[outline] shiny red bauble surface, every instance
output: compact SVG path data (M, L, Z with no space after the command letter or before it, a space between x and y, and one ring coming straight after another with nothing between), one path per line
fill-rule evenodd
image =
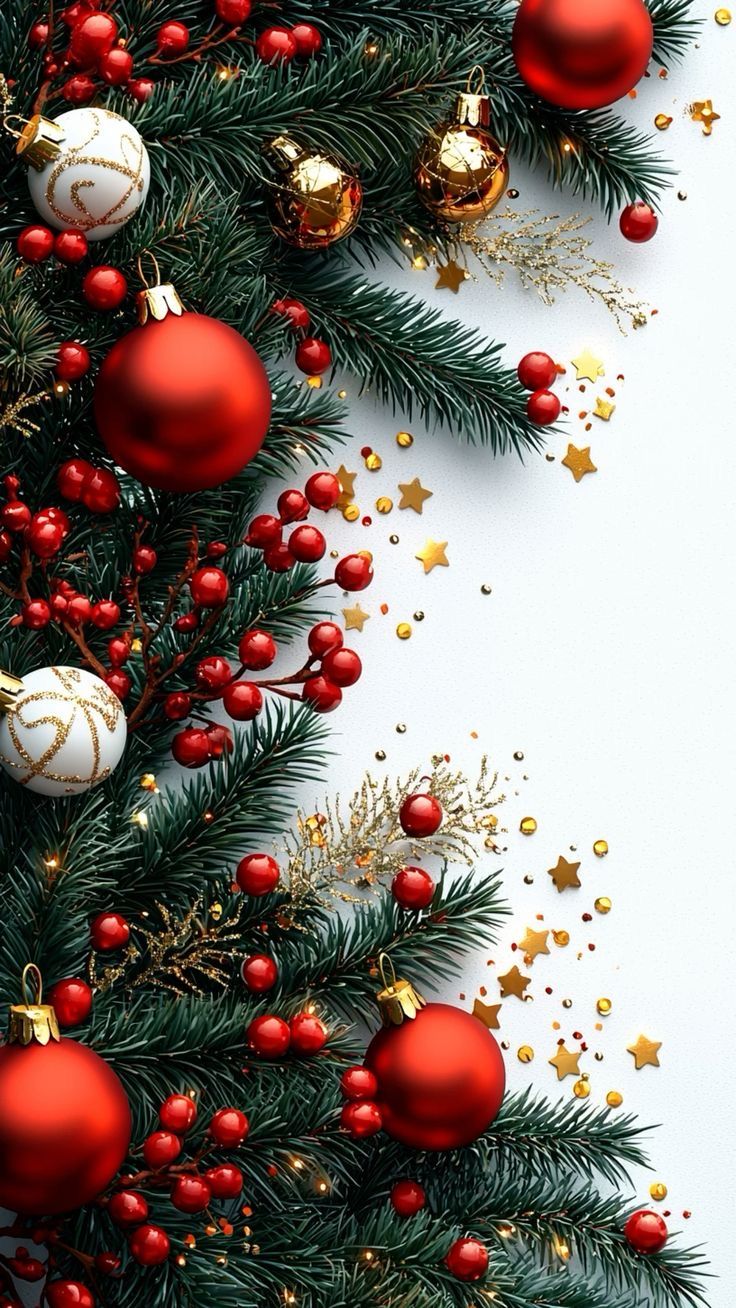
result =
M241 1110L231 1107L226 1107L217 1111L211 1119L208 1130L213 1139L221 1146L227 1148L233 1148L241 1144L248 1134L249 1128L248 1118Z
M288 548L294 558L300 562L315 562L322 558L326 551L326 542L323 533L316 527L309 524L304 524L295 528L289 537Z
M164 713L169 720L176 721L181 720L189 714L191 707L191 697L185 691L170 692L165 698L163 704L163 709Z
M254 548L265 549L276 544L281 540L282 532L282 524L280 519L270 514L257 515L250 523L245 541Z
M488 1126L500 1110L505 1084L505 1070L500 1048L487 1028L469 1013L450 1005L431 1003L417 1013L414 1019L379 1031L368 1046L365 1063L379 1080L377 1102L388 1134L412 1148L435 1150L456 1148L473 1142Z
M149 1212L148 1202L141 1193L131 1190L121 1190L111 1196L107 1209L111 1220L117 1225L123 1227L133 1226L145 1222Z
M406 797L401 805L399 815L400 824L403 830L408 836L416 838L425 838L435 833L441 825L443 818L442 806L435 796L427 793L414 793Z
M619 222L620 229L626 240L635 243L645 243L652 239L656 233L659 225L659 220L653 209L643 201L638 201L628 205L622 212Z
M285 572L294 566L296 560L284 542L280 542L269 547L264 552L264 562L266 567L272 571L277 572Z
M318 29L311 24L304 22L294 24L291 30L292 37L296 43L296 52L298 57L305 58L313 57L320 51L322 44L322 36Z
M327 621L316 624L311 630L308 637L308 648L313 655L323 657L331 651L338 649L342 646L344 637L342 629L335 623Z
M332 361L332 357L329 345L320 339L312 337L304 337L298 344L295 355L295 361L298 368L307 375L320 375L330 368Z
M19 234L16 241L16 245L19 255L28 263L35 263L42 262L52 254L54 245L54 236L50 229L40 224L33 224L24 228Z
M406 909L419 910L428 907L434 897L435 889L435 881L425 869L415 866L405 866L394 876L391 886L392 895L398 904Z
M77 502L82 498L82 487L86 477L93 471L92 465L83 458L73 458L62 464L57 473L57 485L60 492L64 497L72 501ZM72 342L66 344L77 344Z
M358 1101L350 1101L343 1106L341 1113L341 1125L355 1138L367 1138L380 1132L383 1127L382 1115L376 1103L371 1100L362 1100Z
M190 1096L182 1094L172 1094L164 1101L159 1111L159 1120L162 1127L166 1130L182 1134L186 1133L195 1123L197 1119L197 1106L195 1102Z
M350 592L363 590L369 585L373 578L373 572L370 559L362 554L352 554L341 559L336 566L335 573L335 581L343 589Z
M28 36L28 45L33 49L40 49L47 43L49 34L49 25L47 21L43 20L37 20L30 28Z
M335 710L342 701L342 693L341 688L321 674L308 678L303 687L302 696L304 700L310 704L316 712L327 713Z
M147 1167L153 1170L158 1170L174 1162L181 1152L182 1146L181 1138L172 1131L160 1130L152 1133L146 1138L143 1144L143 1157Z
M378 1082L373 1073L365 1067L360 1065L356 1065L344 1070L340 1080L341 1093L349 1100L366 1099L374 1099L378 1091Z
M56 377L60 380L72 381L77 380L86 374L91 364L91 357L88 350L83 344L73 341L65 341L59 345L57 353L57 361L54 369Z
M290 1019L289 1026L292 1049L301 1054L310 1055L317 1053L326 1043L328 1036L328 1032L323 1022L316 1015L304 1012L297 1014Z
M93 513L108 513L113 511L118 505L120 501L120 485L114 473L105 468L93 468L83 483L81 499L87 508Z
M195 668L195 678L199 686L207 690L216 691L222 690L232 678L232 669L227 659L218 655L210 655L198 662Z
M517 372L520 383L527 390L533 391L550 387L557 376L557 368L555 362L550 355L542 351L533 351L526 354L519 363Z
M88 243L84 232L73 229L69 229L57 233L54 238L53 253L60 262L71 265L81 262L86 256L88 252Z
M395 1183L390 1192L390 1201L393 1207L398 1214L405 1217L413 1216L426 1206L426 1193L424 1189L418 1182L408 1179L404 1179Z
M145 575L152 571L158 560L157 552L152 546L143 544L136 547L133 552L132 561L133 571L139 575Z
M190 37L189 28L183 23L177 20L169 20L162 24L157 33L157 48L159 52L168 55L175 55L183 53L188 48Z
M534 392L527 401L527 415L535 425L544 426L555 422L559 416L561 409L560 399L551 390L542 389Z
M255 896L261 896L272 892L277 886L280 876L280 869L278 864L272 856L264 853L255 853L246 856L240 861L236 873L236 880L239 887L243 892Z
M335 506L342 492L341 485L336 475L330 472L318 472L310 476L305 486L305 495L312 506L323 511L327 511Z
M31 509L21 500L10 500L0 508L0 518L8 531L16 533L25 532L32 519Z
M51 608L47 601L37 598L22 605L21 614L24 626L33 630L39 630L45 627L50 622L52 614Z
M60 1026L67 1028L77 1026L88 1018L92 1009L93 993L87 982L79 978L65 978L55 983L49 991L48 1002L53 1006Z
M155 89L155 84L151 79L142 77L130 80L127 84L126 89L129 95L139 103L144 103L152 96Z
M643 76L652 53L653 29L651 18L643 0L597 0L594 5L587 0L522 0L515 19L512 40L513 54L519 74L530 89L555 106L570 109L592 109L611 104L632 90Z
M91 614L91 620L96 627L101 630L108 630L117 625L121 617L121 609L117 603L109 599L95 602L92 607Z
M664 1246L668 1237L668 1230L665 1220L657 1213L650 1210L637 1210L627 1220L624 1227L624 1234L629 1244L638 1252L645 1255L649 1255L659 1252Z
M120 47L115 47L106 53L100 60L98 64L98 72L103 81L112 86L125 86L130 79L133 68L133 58L130 52Z
M216 0L215 11L219 20L229 25L236 26L241 24L249 17L252 6L252 0Z
M273 988L278 978L278 968L274 960L268 956L261 954L254 954L245 959L241 968L241 975L246 988L252 993L264 993Z
M259 688L255 683L244 681L237 681L228 685L223 694L223 704L227 713L236 721L249 721L257 717L263 706L263 697Z
M308 517L310 506L306 496L300 491L296 489L288 489L279 495L277 505L280 521L286 523L301 521Z
M94 78L86 73L77 73L65 81L60 89L60 94L68 103L79 106L89 103L94 98L97 89Z
M47 1283L44 1293L44 1299L49 1308L95 1308L95 1298L91 1291L83 1283L67 1280L56 1280Z
M256 43L256 51L259 58L266 63L289 62L297 52L297 44L289 28L270 26L260 33Z
M89 68L96 65L102 56L111 49L118 35L117 23L111 14L97 10L84 16L73 26L70 41L70 53L72 61L81 68Z
M252 629L243 635L238 646L238 654L241 664L250 671L259 671L264 670L270 666L276 658L277 650L276 642L268 632L258 629Z
M223 605L227 600L229 593L229 583L226 574L219 568L213 565L204 565L195 571L190 582L190 592L194 603L201 607L211 608Z
M132 688L132 679L127 673L119 669L108 671L104 679L105 683L112 692L122 701L126 699Z
M95 388L94 409L98 429L115 462L144 484L169 491L188 492L213 487L231 479L248 464L260 448L268 428L271 410L271 387L259 355L237 331L219 320L189 311L180 316L170 313L164 318L135 328L119 340L104 360Z
M326 654L322 659L321 672L334 684L343 688L351 686L358 681L362 673L362 663L356 651L341 647Z
M486 1246L476 1239L471 1238L457 1239L450 1248L445 1258L446 1267L456 1279L466 1282L472 1282L480 1280L486 1273L489 1263L489 1255Z
M109 952L121 949L127 944L130 937L130 928L128 922L121 914L114 912L103 912L93 919L90 928L91 942L96 951Z
M210 744L207 733L203 730L198 728L188 728L174 736L171 746L173 757L181 766L193 768L200 767L206 764L210 758Z
M212 1196L212 1192L209 1184L204 1178L187 1174L178 1176L172 1187L170 1196L173 1206L183 1213L200 1213L209 1205Z
M249 1025L246 1033L247 1041L254 1052L262 1057L275 1058L282 1057L289 1049L291 1038L289 1026L284 1020L275 1015L266 1014L255 1018Z
M138 1263L144 1266L154 1266L159 1265L167 1260L170 1250L170 1243L168 1235L162 1228L149 1224L144 1224L133 1231L130 1237L129 1245L131 1254Z
M112 266L100 265L89 270L82 281L82 293L90 306L101 311L110 311L118 307L124 299L128 289L126 279L120 271Z
M242 1191L244 1182L241 1170L233 1164L226 1163L210 1168L205 1174L205 1178L210 1187L212 1195L219 1199L230 1199L238 1197Z
M31 550L38 558L49 559L57 553L64 541L65 534L62 525L40 514L35 514L32 519L25 534L25 541Z

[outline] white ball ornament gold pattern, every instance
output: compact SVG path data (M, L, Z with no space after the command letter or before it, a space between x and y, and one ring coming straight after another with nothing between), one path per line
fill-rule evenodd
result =
M81 793L105 780L119 763L125 748L127 729L126 719L120 701L99 677L86 670L67 666L50 666L24 676L17 694L0 717L0 765L18 782L34 792L51 796L68 796Z
M104 240L114 235L144 204L150 183L150 161L143 141L137 129L124 117L100 107L84 107L64 112L53 121L38 115L28 122L18 141L18 151L29 164L28 182L32 200L40 216L53 227L63 230L71 228L83 231L89 241Z

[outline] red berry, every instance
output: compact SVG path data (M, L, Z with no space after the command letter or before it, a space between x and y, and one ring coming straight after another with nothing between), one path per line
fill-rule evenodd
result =
M136 1225L145 1221L149 1211L148 1203L143 1195L135 1191L129 1190L123 1190L111 1195L107 1210L112 1220L116 1225L124 1227Z
M190 1096L182 1094L172 1094L164 1101L159 1111L159 1118L162 1128L180 1134L186 1133L195 1123L197 1119L197 1106L195 1102Z
M254 954L245 959L241 968L241 976L249 992L254 993L264 993L273 988L278 978L278 968L273 959L268 956L260 954Z
M120 501L120 487L116 475L105 468L93 468L83 482L81 497L83 503L93 513L108 513L117 508Z
M426 1193L423 1187L416 1181L405 1179L394 1183L390 1193L390 1200L394 1210L401 1216L406 1217L413 1216L426 1206Z
M55 367L55 374L58 379L68 381L75 381L85 375L89 369L91 362L91 357L86 347L79 342L71 341L65 341L60 344L57 353L57 361ZM91 465L87 465L91 472Z
M127 921L121 914L114 912L103 912L93 919L90 928L91 941L94 949L103 952L113 952L121 949L128 943L130 936L130 928Z
M370 559L363 554L352 554L345 557L338 562L335 571L335 581L343 589L349 591L359 591L365 589L373 579L373 572Z
M194 603L201 607L209 608L220 607L226 602L229 592L229 584L226 574L220 569L212 565L203 565L193 575L190 582L190 590Z
M157 551L152 547L146 544L137 546L133 553L132 563L133 567L133 571L139 575L144 575L152 571L158 560Z
M225 1148L234 1148L241 1144L247 1136L249 1131L249 1121L244 1112L232 1107L226 1107L217 1111L213 1116L209 1124L208 1130L215 1142Z
M375 1097L378 1092L378 1082L374 1073L364 1066L356 1065L345 1070L341 1076L340 1087L343 1094L348 1100L370 1099Z
M341 1113L341 1124L355 1139L367 1138L381 1131L383 1126L382 1116L376 1103L371 1100L350 1101L343 1106Z
M219 1199L231 1199L236 1198L241 1194L243 1187L243 1175L240 1169L233 1164L226 1163L210 1168L205 1174L205 1178L209 1185L213 1196Z
M117 697L121 702L125 700L130 693L132 686L132 681L129 675L125 672L121 670L112 670L106 674L104 679L107 686Z
M237 884L242 892L258 897L270 893L276 888L280 877L280 869L278 863L271 855L263 853L256 853L245 856L238 865L236 876Z
M97 1271L104 1275L112 1275L119 1271L121 1264L121 1258L111 1251L103 1251L95 1256L95 1267Z
M394 876L391 887L393 897L400 906L407 909L417 910L425 908L431 903L435 892L435 883L430 874L420 867L412 866L405 866Z
M178 633L188 633L197 629L200 622L200 618L197 610L193 610L178 617L172 625L174 630Z
M13 538L7 530L3 529L0 532L0 562L5 562L12 552L13 544Z
M55 983L50 989L48 1002L53 1006L59 1023L63 1027L74 1027L85 1021L92 1010L93 994L91 987L81 978L65 978Z
M237 26L246 21L250 14L253 0L216 0L215 7L217 18L228 25Z
M278 518L269 514L260 514L251 521L246 538L246 543L255 548L264 549L280 542L282 534L282 524Z
M552 392L545 389L534 391L527 401L527 413L530 419L535 425L542 426L554 423L558 418L561 408L561 403L558 397Z
M92 606L88 597L81 595L73 595L68 601L65 616L66 620L72 625L76 627L80 627L91 620L92 612Z
M226 688L223 695L223 704L228 715L237 721L250 721L257 717L263 706L263 699L260 689L254 683L245 681L237 681L229 684Z
M133 79L127 83L126 90L137 102L144 103L150 98L154 91L155 85L151 79L140 77L142 78Z
M442 807L438 800L430 794L415 793L406 797L401 806L399 816L401 827L409 837L426 837L435 833L439 828L443 819L443 812Z
M118 28L114 17L107 12L93 11L80 19L72 28L69 48L72 60L80 68L92 68L111 49L118 36Z
M295 25L291 30L292 36L296 43L298 56L304 58L312 57L320 51L322 44L322 37L319 31L311 24L303 22Z
M281 522L286 523L305 520L309 513L310 505L304 494L296 489L290 489L283 492L279 497L277 503Z
M51 621L52 613L51 608L47 601L39 598L30 601L23 605L21 612L24 627L36 630L42 629Z
M229 728L221 724L214 724L205 729L208 739L211 758L220 758L225 752L230 753L234 750L234 741L232 733Z
M86 73L80 73L72 76L60 87L60 93L67 102L78 106L86 104L93 99L96 92L96 87L93 78Z
M84 232L73 229L58 232L54 238L53 253L60 262L72 265L81 262L86 256L88 252L88 243Z
M180 765L191 768L202 766L210 761L210 747L208 737L205 731L197 728L188 728L174 736L171 747L173 756Z
M326 549L326 542L323 533L317 528L308 524L299 525L291 534L288 543L288 549L296 560L300 562L316 562L324 556Z
M60 466L57 475L57 485L60 492L67 499L77 502L81 499L82 487L86 476L93 471L92 465L82 458L73 458Z
M486 1273L489 1262L489 1256L487 1248L478 1240L471 1238L457 1239L450 1248L445 1258L446 1265L451 1273L455 1278L464 1282L472 1282L481 1279Z
M16 241L16 245L19 255L28 263L40 263L49 257L53 251L54 243L54 235L48 227L38 224L34 224L25 227L19 234Z
M31 509L23 502L17 499L8 501L0 510L0 516L5 527L11 532L17 533L24 532L30 523L32 518Z
M180 720L189 715L191 708L191 698L185 691L176 691L168 694L163 703L163 710L167 718L173 721Z
M276 26L272 26L265 29L259 36L256 43L256 51L258 56L264 63L273 64L277 62L289 62L297 52L297 44L290 29Z
M82 290L84 297L92 308L102 311L110 311L118 307L125 298L128 288L126 280L120 270L108 265L100 265L90 269L85 275L82 284Z
M49 506L38 511L33 517L31 524L32 528L35 524L42 525L51 523L59 527L62 532L64 539L69 534L70 528L70 521L65 511L55 506Z
M327 343L315 337L304 337L298 344L295 355L295 361L298 368L303 372L310 375L320 375L330 368L332 361L331 349Z
M668 1230L665 1220L657 1213L650 1210L636 1210L627 1220L624 1227L624 1234L630 1245L638 1252L644 1255L649 1255L659 1252L664 1246L668 1237Z
M109 86L124 86L130 79L133 68L133 58L129 51L120 47L115 47L106 53L100 60L98 64L98 71L100 76Z
M311 704L315 711L322 713L330 712L337 708L342 700L342 692L339 687L322 675L317 675L308 678L304 684L302 696L305 701Z
M98 629L105 630L109 630L119 623L121 615L120 605L109 599L96 602L92 607L91 614L91 619L93 623Z
M658 217L649 205L640 200L627 206L621 214L619 224L623 236L629 241L635 243L644 243L653 238L657 231L659 223Z
M342 493L342 487L336 475L330 472L318 472L309 477L305 487L305 495L311 505L316 508L325 511L335 506Z
M49 25L47 21L43 20L38 20L32 26L29 32L28 39L28 45L33 49L40 49L46 44L49 34Z
M313 655L323 657L327 654L341 647L343 643L343 633L340 627L329 621L317 623L310 631L308 638L308 644L310 651Z
M110 662L113 667L120 667L128 660L131 650L129 638L124 637L113 637L108 641L107 648L108 657Z
M205 689L216 691L222 690L232 678L232 671L229 663L224 657L217 655L212 655L202 659L195 667L195 678L198 684Z
M53 557L62 546L65 534L62 525L39 514L35 514L32 519L26 533L25 539L32 552L39 558L46 559Z
M323 1022L317 1016L303 1011L290 1019L289 1026L292 1049L301 1054L310 1055L317 1053L326 1043L328 1036L328 1031Z
M288 321L291 328L295 330L308 330L311 320L309 312L304 304L298 300L290 297L285 297L274 302L271 311L276 315L285 317Z
M167 1258L170 1251L170 1242L166 1232L161 1228L148 1223L137 1228L130 1237L129 1245L131 1254L138 1263L144 1266L152 1266L162 1264Z
M181 1175L175 1180L170 1196L173 1206L183 1213L198 1213L203 1211L210 1202L212 1193L208 1183L203 1177L192 1175Z
M53 618L59 622L65 617L69 601L67 596L58 592L51 597L51 606Z
M175 55L183 53L189 45L190 35L189 29L184 23L177 20L169 20L159 27L157 35L157 47L159 52L168 55Z
M206 546L206 556L209 558L219 558L224 556L228 552L228 547L223 541L209 541Z
M238 646L238 653L241 664L250 671L260 671L269 667L276 658L277 646L273 638L268 632L258 629L253 629L242 636Z
M330 681L343 688L351 686L359 680L362 672L362 663L357 653L345 647L341 647L326 654L322 661L321 672Z
M296 561L293 555L284 543L279 543L269 547L264 552L264 564L270 570L276 572L285 572L290 570Z
M290 1030L288 1024L278 1016L266 1014L255 1018L249 1025L246 1032L247 1041L255 1053L263 1057L276 1058L282 1057L288 1050L291 1038Z
M526 390L533 391L550 387L557 377L557 368L554 360L547 353L540 351L536 351L526 354L520 361L517 371L520 383Z
M143 1157L147 1167L153 1170L158 1170L171 1164L181 1153L182 1142L178 1135L171 1131L159 1130L150 1134L145 1140L143 1146Z
M44 1299L49 1308L95 1308L95 1298L90 1289L80 1282L68 1280L49 1281L45 1288Z

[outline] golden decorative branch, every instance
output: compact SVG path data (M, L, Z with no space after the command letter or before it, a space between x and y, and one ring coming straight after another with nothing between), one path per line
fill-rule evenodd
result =
M137 927L136 935L145 941L143 947L131 944L122 960L97 974L95 954L91 956L88 968L90 985L103 992L122 978L129 991L144 985L163 988L179 996L188 995L203 996L211 984L226 987L231 979L231 960L242 954L243 949L240 929L241 907L236 901L227 915L219 902L207 904L201 896L178 918L162 902L156 904L161 924L159 928Z

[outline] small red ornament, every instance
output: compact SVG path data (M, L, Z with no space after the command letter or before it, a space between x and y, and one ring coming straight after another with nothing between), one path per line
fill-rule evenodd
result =
M318 1052L325 1044L328 1038L328 1031L323 1022L317 1016L303 1011L290 1019L289 1026L292 1049L301 1054L312 1055Z
M295 361L298 368L307 375L319 375L328 370L332 362L331 350L327 343L315 337L305 337L298 344L295 355Z
M103 912L93 919L90 928L91 942L94 949L103 952L110 952L122 949L128 943L130 936L130 928L128 922L121 914L114 912Z
M114 1193L109 1201L107 1210L112 1221L120 1227L129 1227L145 1222L149 1212L149 1206L144 1196L138 1192L130 1190L125 1190Z
M645 1255L649 1255L659 1252L664 1246L668 1237L668 1230L665 1220L657 1213L650 1210L636 1210L627 1220L624 1227L624 1234L631 1247L639 1253Z
M204 1178L194 1175L180 1175L175 1181L171 1191L171 1202L179 1211L192 1214L201 1212L209 1205L212 1195L210 1185Z
M24 626L30 629L39 630L47 626L51 619L52 613L50 605L44 600L39 598L30 601L22 606L21 614Z
M361 1065L356 1065L345 1070L341 1076L340 1087L343 1095L349 1100L368 1099L374 1099L378 1091L378 1083L376 1078L370 1070Z
M295 330L305 331L309 328L311 321L309 312L304 304L296 299L288 297L274 301L271 312L288 319L290 326Z
M114 17L107 12L93 11L80 18L72 28L69 48L72 61L80 68L90 68L97 65L99 61L112 47L118 36L118 28Z
M130 693L132 686L132 681L129 675L121 670L112 670L106 674L104 680L109 689L123 702Z
M332 622L325 621L317 624L310 631L308 638L308 644L310 651L313 655L323 657L343 646L343 633L341 628Z
M341 688L320 674L308 678L303 687L302 697L307 702L319 713L327 713L335 710L342 701L342 693Z
M91 364L91 358L89 352L85 346L78 342L72 341L66 341L59 344L55 374L58 379L68 381L77 380L86 374ZM91 465L87 466L91 472Z
M476 1239L471 1238L457 1239L450 1248L445 1258L446 1265L453 1276L460 1281L471 1282L480 1280L486 1273L489 1263L489 1255L486 1246Z
M191 708L191 698L185 691L176 691L168 694L165 699L163 705L163 710L167 718L173 721L180 720L189 715Z
M550 390L542 389L534 392L527 401L527 415L535 425L542 426L554 423L559 416L561 409L561 403L558 397Z
M242 1111L232 1107L226 1107L217 1111L213 1116L208 1127L209 1133L218 1144L225 1148L235 1148L243 1142L249 1131L249 1124L247 1116Z
M120 488L119 483L113 472L103 468L93 468L85 478L82 488L81 500L92 513L109 513L118 507L120 500Z
M70 229L57 233L54 238L53 253L60 262L71 265L81 262L88 255L88 243L85 234L81 231Z
M390 1201L394 1209L400 1216L407 1217L413 1216L426 1206L426 1193L424 1189L418 1182L408 1179L403 1179L394 1184L390 1193Z
M399 814L399 821L404 832L410 837L421 838L433 835L439 828L443 819L443 810L441 804L433 795L424 793L414 793L406 797L402 803Z
M73 595L69 598L65 614L66 620L72 625L76 627L80 627L91 620L92 610L92 606L90 600L85 595Z
M133 58L129 51L121 47L114 47L102 56L98 64L98 72L103 81L112 86L124 86L129 82L133 69Z
M92 77L86 73L78 73L69 78L60 88L60 94L68 103L79 106L89 103L94 97L96 93L96 86Z
M28 263L38 263L44 261L52 254L54 246L54 236L50 229L40 224L34 224L25 227L19 234L16 241L16 245L19 255Z
M370 559L363 554L352 554L341 559L336 566L335 573L335 581L343 589L347 591L361 591L369 585L373 578L373 572Z
M128 290L126 279L118 269L105 265L101 265L91 268L86 274L82 283L82 292L85 298L92 308L102 311L110 311L117 308L123 302Z
M31 49L40 49L47 43L49 34L49 25L47 21L43 20L37 20L31 27L28 36L28 44Z
M255 683L246 681L236 681L227 686L223 695L223 705L228 715L237 721L252 721L261 712L263 705L263 697L259 688Z
M174 1162L181 1152L182 1142L178 1135L171 1131L160 1130L152 1133L145 1139L143 1146L143 1157L147 1167L153 1170L158 1170L169 1165Z
M522 0L515 19L512 41L513 53L519 74L530 89L552 104L566 109L596 109L612 103L632 90L643 76L652 53L653 29L651 17L642 0L597 0L594 6L586 0Z
M188 728L174 735L171 746L173 757L180 765L191 768L201 767L210 761L210 743L206 732L198 728Z
M297 489L289 489L280 494L277 503L281 523L289 523L306 519L309 513L310 505L304 494Z
M212 565L206 565L199 568L193 575L190 582L190 590L194 603L201 607L210 608L222 606L227 600L229 593L229 583L226 574L219 568Z
M127 637L114 637L109 640L107 644L107 650L109 661L113 667L120 667L129 659L131 650L130 639Z
M152 546L143 544L136 547L133 553L132 560L133 571L139 575L145 575L152 571L158 560L157 552Z
M157 33L157 50L164 55L176 55L181 54L188 48L190 37L189 28L182 22L175 20L169 20L162 24Z
M421 867L411 866L405 866L394 876L391 886L392 895L400 906L407 909L418 910L428 907L434 897L435 889L435 882L428 872Z
M139 103L145 103L152 95L155 89L155 84L150 78L142 78L133 79L128 82L126 88L127 92Z
M320 510L327 511L336 505L342 493L342 487L336 475L330 472L319 472L310 476L305 486L305 495L311 505Z
M17 533L24 532L30 523L32 518L31 510L25 503L19 500L9 500L0 510L0 516L4 525L10 532Z
M62 10L60 16L62 20L69 28L73 28L82 17L91 12L94 7L92 0L74 0L74 2Z
M252 0L216 0L215 7L216 15L220 21L232 26L237 26L246 21L250 14L252 6Z
M74 1027L86 1021L92 1011L93 995L91 987L81 978L66 978L54 983L49 993L49 1001L55 1010L59 1024L63 1027Z
M185 1134L195 1123L197 1119L197 1107L195 1102L190 1096L182 1094L171 1094L164 1102L159 1110L159 1120L163 1129L181 1134Z
M517 371L520 383L527 390L534 391L550 387L553 383L557 376L557 367L554 360L546 353L542 351L533 351L525 355L519 363Z
M129 1246L132 1257L140 1264L144 1266L154 1266L163 1263L168 1257L170 1250L170 1241L168 1236L162 1228L149 1224L144 1224L133 1231L130 1237Z
M273 988L278 978L278 967L271 957L261 954L254 954L245 959L241 968L241 976L249 992L254 993L264 993Z
M44 1299L49 1308L95 1308L95 1298L91 1291L82 1283L68 1280L58 1280L47 1283L44 1293Z
M237 883L242 892L258 897L272 892L278 884L280 876L280 869L278 864L272 856L262 853L256 853L245 856L239 863L236 874Z
M119 623L121 616L120 606L114 601L108 599L96 602L92 607L91 614L91 620L96 627L101 630L109 630Z
M240 1169L233 1164L225 1163L209 1169L205 1174L205 1178L210 1187L213 1197L220 1199L231 1199L236 1198L241 1194L243 1187L243 1175Z
M253 629L243 635L238 646L238 653L241 664L250 671L260 671L269 667L276 657L277 651L276 643L270 634L260 629Z
M322 660L321 671L334 684L343 688L351 686L358 681L362 673L362 664L360 658L356 652L345 647L341 647L326 654Z
M285 543L279 543L270 547L264 551L264 564L270 570L276 572L285 572L291 569L294 565L296 561Z
M635 243L645 243L652 239L657 232L659 220L656 214L650 206L641 200L628 205L622 212L619 221L620 229L624 237L629 241Z
M283 1056L289 1048L291 1036L288 1024L282 1019L275 1015L266 1014L255 1018L247 1027L246 1036L248 1043L254 1052L262 1057L273 1058L278 1058Z
M311 24L304 22L292 26L291 34L296 44L296 54L302 58L309 58L315 56L320 50L322 46L322 36L318 29Z
M280 542L282 534L282 524L279 518L269 514L262 514L253 519L250 524L246 538L246 543L255 548L264 549Z
M376 1103L371 1100L362 1100L347 1102L342 1108L340 1121L342 1126L355 1138L362 1139L376 1134L383 1129L383 1121L381 1113Z
M295 528L289 537L288 548L292 555L297 561L310 563L315 562L322 558L326 551L326 542L323 533L317 528L309 524L304 524Z
M202 688L217 692L221 691L232 678L232 670L228 661L224 657L217 655L211 655L199 661L195 668L195 679Z
M277 62L289 62L297 52L297 44L290 29L276 26L265 28L260 34L256 43L256 51L258 56L264 63L273 64Z

